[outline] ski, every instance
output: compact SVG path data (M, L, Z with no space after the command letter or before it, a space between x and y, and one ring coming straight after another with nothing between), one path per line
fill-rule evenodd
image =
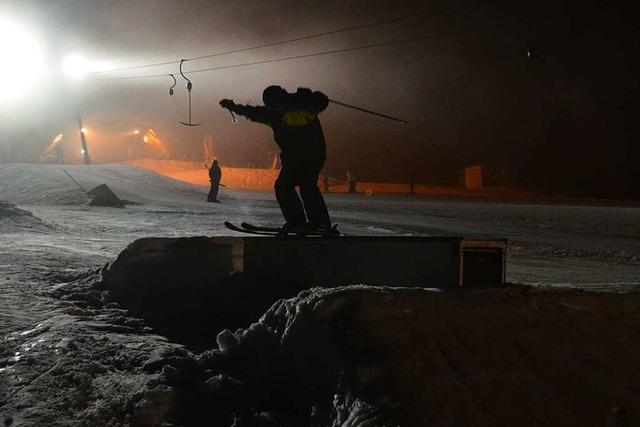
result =
M325 232L317 230L310 230L302 228L300 229L292 229L284 230L280 227L271 227L259 226L244 222L242 223L240 227L228 221L225 221L225 227L234 231L250 234L285 237L305 237L309 236L320 237L340 237L341 235L334 225L335 232Z
M244 229L255 231L272 232L280 232L282 231L282 227L278 227L260 226L245 222L243 222L239 225Z
M267 232L277 233L283 235L321 236L330 237L339 237L343 235L337 230L337 224L332 227L332 231L310 230L306 228L292 228L285 231L282 227L278 227L260 226L251 224L246 222L242 222L240 226L244 229L252 231Z
M332 227L332 231L310 230L305 228L295 229L297 228L292 228L289 230L293 233L298 233L317 234L326 235L337 236L341 234L337 228L337 223ZM246 222L242 222L241 227L245 229L254 231L273 232L283 232L282 227L278 227L262 226L256 225Z
M279 234L280 233L252 230L246 229L238 226L228 221L224 222L225 227L233 231L235 231L243 233L260 235L269 236L278 236Z

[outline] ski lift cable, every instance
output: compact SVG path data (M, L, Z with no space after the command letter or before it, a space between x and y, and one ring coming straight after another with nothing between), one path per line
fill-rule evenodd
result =
M289 56L265 60L226 65L192 70L184 73L191 74L250 66L281 62L293 60L335 54L345 52L395 45L442 37L453 34L469 33L478 31L478 28L464 29L453 32L446 32L395 40L349 47ZM166 77L166 74L156 74L137 76L109 77L102 78L98 77L91 80L102 80L106 81L115 80L130 80L148 78ZM500 26L498 23L490 26L482 27L482 30L495 28Z
M179 60L175 60L146 64L117 68L97 71L89 73L91 75L96 75L108 73L134 70L159 66L178 64L182 61L194 61L253 50L306 40L355 30L415 18L427 15L427 13L417 13L388 19L376 21L349 27L292 38L263 44L203 55Z
M308 54L297 55L267 60L221 66L194 70L185 72L187 74L227 69L285 61L317 56L327 55L344 52L373 48L406 43L443 37L460 34L471 33L489 30L506 26L503 24L498 23L487 26L476 27L445 32L441 32L433 34L383 42L331 50L316 52ZM96 77L90 79L92 80L130 80L148 78L164 77L167 74L156 74L133 76L109 77ZM521 20L518 22L525 23L538 22L543 20L542 18L537 20ZM568 13L560 13L550 18L557 18L565 15ZM182 61L172 61L165 64L174 64L179 63ZM110 70L113 71L123 71L126 69ZM184 59L185 62L196 59ZM226 53L219 53L212 56L221 55ZM157 64L148 64L149 67ZM138 67L132 67L129 69L140 68ZM245 48L246 51L253 48ZM286 40L279 43L286 43ZM92 74L102 73L96 72ZM252 47L257 49L259 47Z
M376 21L351 27L303 36L287 40L268 43L251 47L237 49L219 53L211 54L190 58L189 61L192 61L204 59L235 53L275 46L277 45L294 42L345 32L375 26L420 17L427 13L418 13L389 19Z

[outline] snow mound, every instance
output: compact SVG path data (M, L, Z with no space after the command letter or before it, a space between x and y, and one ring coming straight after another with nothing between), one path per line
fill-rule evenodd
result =
M159 202L167 204L184 204L206 200L206 190L202 187L180 182L157 174L153 172L121 164L111 164L86 166L74 165L32 164L2 164L0 168L0 198L19 204L66 205L87 205L92 198L84 192L105 183L121 199L138 203ZM79 188L64 172L66 170L86 191Z
M338 426L515 425L559 424L571 413L572 425L636 425L640 415L635 399L639 370L635 363L640 354L640 343L630 344L629 337L635 334L634 326L640 319L640 294L604 295L523 287L437 292L416 288L391 288L351 286L329 289L310 289L291 299L278 302L256 323L233 333L225 330L217 336L218 348L199 355L202 365L214 374L208 381L210 404L231 396L256 410L268 413L282 425ZM581 398L576 400L570 390L581 390Z
M22 231L46 231L51 229L51 226L45 223L39 218L35 216L30 212L19 208L14 205L15 204L0 200L0 232L6 233Z
M133 388L142 390L135 405L125 407L114 423L133 414L152 416L157 424L243 426L321 426L528 425L556 425L569 418L576 425L637 425L640 419L636 399L640 342L633 339L640 319L640 294L595 294L578 291L510 286L496 289L435 291L426 289L355 286L305 290L293 298L276 300L259 319L254 299L264 304L278 297L269 283L246 285L237 275L212 277L202 253L209 253L209 262L225 264L222 253L212 257L208 238L144 239L135 242L113 262L75 283L59 288L60 297L77 305L73 315L82 315L82 322L96 330L96 337L108 332L122 334L123 344L149 332L135 325L147 325L158 333L163 320L173 326L171 340L184 343L193 340L193 333L202 335L200 343L215 335L215 343L198 355L157 340L150 341L135 363L118 368L120 376L129 370L148 379ZM94 354L91 360L106 366L114 359L113 354ZM221 330L220 325L241 325L254 315L254 322ZM193 270L194 278L187 279L184 272ZM166 267L170 258L177 260L174 266ZM100 348L92 338L90 348Z

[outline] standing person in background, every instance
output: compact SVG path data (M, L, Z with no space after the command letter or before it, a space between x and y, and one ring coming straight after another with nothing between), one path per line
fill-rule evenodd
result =
M64 149L61 142L58 142L55 147L54 149L56 156L56 163L59 164L64 164Z
M210 181L210 190L207 198L207 202L220 203L217 199L222 173L217 159L214 159L212 163L208 173Z
M220 106L253 121L267 125L272 129L274 138L281 151L281 171L274 185L276 197L285 220L284 229L304 229L332 232L331 222L325 202L317 183L320 172L326 160L326 149L324 136L318 115L327 108L329 100L325 94L305 88L300 88L294 93L289 93L280 86L269 86L264 90L262 95L264 106L239 105L229 99L222 99ZM297 186L300 190L300 198L295 190Z
M347 171L347 176L348 192L351 193L356 193L357 180L355 175L349 171Z

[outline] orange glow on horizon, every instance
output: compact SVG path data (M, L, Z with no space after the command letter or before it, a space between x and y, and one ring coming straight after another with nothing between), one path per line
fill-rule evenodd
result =
M157 150L162 154L165 159L169 159L169 154L164 144L155 131L151 128L147 129L143 138L144 143L153 148Z

